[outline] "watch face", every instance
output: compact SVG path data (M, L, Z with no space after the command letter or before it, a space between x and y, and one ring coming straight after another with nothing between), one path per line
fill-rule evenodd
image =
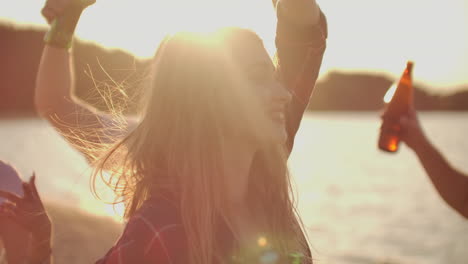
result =
M2 190L14 193L21 196L23 195L22 185L22 181L19 174L11 165L4 162L0 160L0 190ZM0 197L0 204L4 202L5 199Z

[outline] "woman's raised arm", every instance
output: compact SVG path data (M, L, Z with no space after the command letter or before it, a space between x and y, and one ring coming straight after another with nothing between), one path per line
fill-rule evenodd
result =
M101 143L107 143L111 137L122 136L134 125L131 123L114 120L107 115L98 111L73 97L74 75L72 55L69 49L75 27L81 13L85 8L94 2L94 0L49 0L41 12L48 21L56 24L55 29L50 31L46 37L46 45L43 52L37 75L35 93L35 103L38 113L47 120L66 137L71 144L86 155L89 159L96 154L88 151L90 146ZM126 125L125 129L121 128Z
M326 46L326 40L328 36L328 32L326 19L315 0L272 0L277 8L278 21L276 38L277 54L277 70L283 83L292 94L292 99L287 111L287 126L288 138L287 147L290 152L292 149L295 135L298 130L303 114L307 107L318 76Z

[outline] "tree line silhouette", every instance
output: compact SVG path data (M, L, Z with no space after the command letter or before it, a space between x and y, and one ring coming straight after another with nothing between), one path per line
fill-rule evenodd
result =
M127 52L120 50L109 50L92 43L87 43L79 40L74 43L75 76L76 80L75 93L77 97L90 103L99 109L106 111L110 106L102 99L102 95L112 95L114 106L125 106L129 113L134 112L141 88L148 83L150 59L139 59ZM44 31L36 28L19 28L12 24L2 23L0 27L0 114L6 115L17 114L34 114L33 98L36 74L43 46L42 42ZM363 73L344 73L335 71L327 74L318 81L309 109L315 111L377 111L383 108L382 97L394 81L385 76ZM416 106L418 110L453 111L468 111L468 87L456 93L448 95L437 95L428 93L423 87L416 86L415 94Z

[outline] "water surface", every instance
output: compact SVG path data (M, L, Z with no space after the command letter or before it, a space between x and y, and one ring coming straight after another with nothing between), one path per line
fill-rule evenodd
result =
M297 136L295 146L290 161L290 168L296 183L301 214L307 228L316 263L331 264L377 263L428 264L468 264L468 221L464 220L445 204L435 191L413 153L404 147L397 155L382 153L376 149L379 121L376 115L363 113L349 114L338 113L328 114L306 114ZM90 170L83 157L67 145L46 122L36 119L0 120L0 158L13 163L26 179L34 169L38 177L38 187L45 198L60 201L93 213L112 214L113 210L92 196L89 187ZM468 172L468 113L431 113L423 114L421 118L429 136L436 145L456 167Z

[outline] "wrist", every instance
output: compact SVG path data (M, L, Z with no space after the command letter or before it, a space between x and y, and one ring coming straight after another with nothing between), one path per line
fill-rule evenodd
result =
M432 148L432 146L430 142L427 138L424 133L420 132L416 137L415 135L415 139L411 147L415 153L419 156L424 153L425 153Z
M39 264L46 263L51 259L52 249L52 244L50 238L43 240L33 237L32 240L30 248L30 252L28 258L28 263L35 264L35 263Z
M85 7L79 3L81 2L72 1L74 2L68 6L64 13L53 21L49 30L46 34L44 38L44 42L48 45L58 48L67 49L71 48L76 27L83 11Z
M48 246L50 247L52 239L52 229L50 223L49 223L41 225L37 230L32 230L32 237L31 235L32 241L32 246L35 247L42 247L46 245L50 245Z
M32 231L32 239L39 242L40 241L50 241L52 236L52 230L50 226L51 225L43 225L40 229Z

